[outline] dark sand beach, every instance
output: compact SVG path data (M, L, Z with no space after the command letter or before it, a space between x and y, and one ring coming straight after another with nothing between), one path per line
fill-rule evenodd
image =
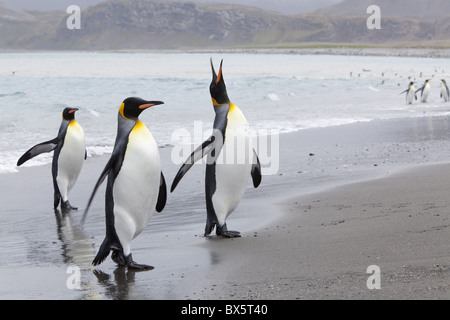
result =
M94 267L90 264L104 238L104 186L99 190L83 230L79 223L88 199L108 156L88 158L78 181L71 194L71 203L80 207L79 211L64 213L53 211L50 165L20 168L18 173L5 174L0 177L1 202L0 217L1 257L0 299L125 299L220 300L373 299L449 299L450 273L450 212L450 120L445 117L433 117L431 113L420 118L383 120L332 127L305 130L280 136L279 169L276 174L263 177L262 185L256 190L250 186L239 207L228 220L229 229L242 231L242 239L203 238L205 216L204 189L204 165L197 165L187 174L174 193L169 195L167 205L162 214L155 214L147 229L132 243L133 258L138 262L153 265L156 269L146 272L135 272L116 267L109 257L101 266ZM171 162L172 147L161 148L162 166L169 186L179 167ZM374 265L380 268L381 289L369 290L367 268ZM71 266L79 267L81 274L80 288L70 288Z

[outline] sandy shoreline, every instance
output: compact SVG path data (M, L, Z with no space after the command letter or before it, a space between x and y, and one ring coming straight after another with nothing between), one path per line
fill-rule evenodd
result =
M239 208L228 220L229 227L242 232L243 237L238 239L203 238L204 221L203 166L195 166L174 194L170 194L168 204L162 215L155 215L148 227L133 243L133 256L138 262L154 265L155 271L135 273L116 267L109 257L100 267L93 268L90 263L104 236L103 208L104 188L99 189L84 230L80 229L78 223L89 195L108 157L89 158L72 193L72 203L79 206L81 211L65 215L53 212L51 179L49 166L21 168L19 173L2 175L0 186L2 193L0 220L2 250L0 297L6 299L273 299L285 300L306 299L448 299L450 255L447 183L450 179L450 154L449 118L432 116L414 119L399 119L306 130L280 136L280 168L276 175L264 177L262 186L257 191L250 187ZM366 269L372 265L379 265L381 272L381 290L368 290ZM81 268L81 289L73 290L67 288L67 266L76 265ZM171 148L162 148L163 171L170 185L178 167L170 162Z
M223 299L275 299L279 300L312 299L450 299L450 250L449 237L450 217L448 211L450 201L447 193L450 176L450 164L417 167L388 177L333 188L316 194L298 197L283 205L281 210L287 213L274 224L255 233L255 238L247 237L238 241L209 244L225 262L209 274L209 282L222 290L209 291L207 286L203 287L202 298ZM366 283L371 274L366 273L368 266L377 265L380 269L380 290L369 290Z

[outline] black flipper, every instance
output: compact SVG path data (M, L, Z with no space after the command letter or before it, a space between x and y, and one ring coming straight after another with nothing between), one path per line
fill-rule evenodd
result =
M216 138L217 140L217 135L212 135L196 149L184 163L179 170L172 184L171 188L171 192L173 192L180 181L189 170L197 161L201 159L208 154L216 147L217 143ZM216 154L219 154L220 151L216 150ZM222 143L223 146L223 140Z
M55 150L57 146L58 142L58 138L53 139L36 145L31 148L21 156L17 163L17 167L21 165L27 161L43 153L47 153Z
M410 89L409 87L408 89L407 89L401 93L399 94L401 95L408 92Z
M414 94L417 94L420 90L421 94L422 97L423 93L425 86L423 86L414 92L416 93ZM417 100L417 97L416 98Z
M97 254L92 263L95 267L96 266L102 263L108 256L110 252L111 248L110 243L107 237L106 237L103 242Z
M205 177L205 193L207 217L206 221L205 232L204 237L208 236L213 230L217 224L217 218L213 203L212 198L216 190L216 182L215 178L216 174L216 163L206 164Z
M159 193L157 202L156 207L156 211L158 212L162 212L166 204L167 196L167 189L165 179L163 173L161 172L160 182Z
M262 180L261 167L260 162L255 150L253 150L253 163L251 171L251 174L253 182L254 188L258 188Z
M91 205L97 191L100 186L104 181L113 168L117 160L119 160L120 155L119 153L115 154L113 153L110 159L106 165L97 182L92 193L82 218L79 225L83 226L88 213L88 211Z

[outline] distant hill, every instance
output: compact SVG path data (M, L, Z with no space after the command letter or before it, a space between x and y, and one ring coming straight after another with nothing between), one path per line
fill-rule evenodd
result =
M11 8L0 2L0 21L7 22L7 21L11 22L18 21L32 21L35 19L33 15L29 14L22 10Z
M315 11L315 10L341 2L343 0L276 0L278 1L270 0L196 0L200 2L209 2L220 3L224 2L237 4L236 3L279 12L287 14L296 14ZM73 4L75 4L84 9L90 6L96 5L105 0L38 0L1 0L8 6L25 10L38 10L42 11L57 10L62 10Z
M381 0L382 17L382 30L369 30L366 25L366 21L369 16L366 12L368 1L360 0L356 1L350 0L319 12L295 15L286 15L249 6L172 0L108 0L83 10L81 14L81 30L69 30L66 26L66 21L69 15L63 11L25 11L8 8L3 5L0 11L0 49L92 50L145 49L190 49L252 47L290 47L294 46L339 44L368 45L426 45L432 42L444 46L450 46L450 17L442 15L430 21L421 20L417 18L387 16L387 11L394 13L398 3L412 3L416 0L405 1L397 0L390 7ZM439 0L427 1L429 11L423 13L430 17L436 4L445 2ZM356 7L356 3L365 3L360 7ZM326 12L330 9L334 14Z
M450 16L450 1L448 0L396 0L392 1L392 0L346 0L341 3L316 11L319 13L340 16L365 16L367 8L371 5L379 5L383 17L401 17L425 19L429 19L439 17L446 17Z

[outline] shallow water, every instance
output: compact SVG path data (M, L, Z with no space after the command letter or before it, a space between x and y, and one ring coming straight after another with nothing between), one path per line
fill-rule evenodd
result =
M371 120L421 116L428 112L447 116L449 106L440 101L440 79L448 77L450 70L445 70L449 61L444 59L381 57L240 53L129 52L123 53L93 52L39 52L35 53L0 53L0 104L3 112L0 121L0 173L16 171L15 163L22 153L35 144L53 138L57 133L63 108L67 106L77 106L81 110L75 115L85 131L89 155L100 155L111 151L116 131L117 111L122 101L128 96L138 96L151 100L162 100L166 104L154 108L141 116L161 146L190 142L197 145L210 131L214 116L208 88L211 80L210 57L214 60L215 68L224 58L224 76L231 100L242 109L256 135L267 134L273 130L288 132L317 127L324 127ZM407 106L401 92L406 89L410 80L416 80L418 86L426 79L431 79L432 90L429 103ZM25 164L27 167L51 162L51 155L43 155Z

